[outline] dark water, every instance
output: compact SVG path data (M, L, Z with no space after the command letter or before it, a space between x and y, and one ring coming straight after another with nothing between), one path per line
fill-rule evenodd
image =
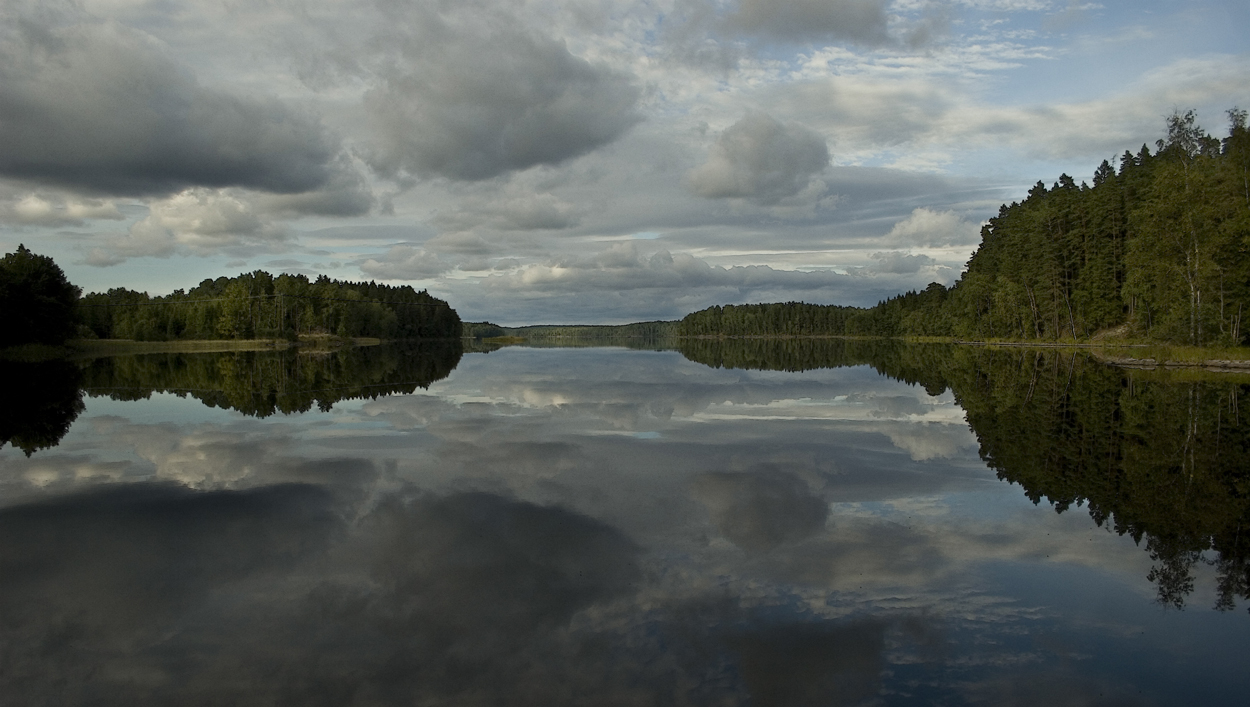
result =
M7 366L0 453L0 705L561 705L1120 705L1243 704L1250 678L1243 665L1250 652L1250 410L1239 407L1250 378L1120 371L1071 354L819 341L686 343L681 351L507 348L484 355L445 345L361 349L333 354L166 355Z

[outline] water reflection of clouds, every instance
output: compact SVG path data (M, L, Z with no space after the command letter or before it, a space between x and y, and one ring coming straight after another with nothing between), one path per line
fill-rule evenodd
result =
M144 673L154 696L211 701L251 698L312 704L393 703L464 698L524 704L642 702L738 703L767 696L780 704L869 700L888 686L958 703L1015 694L977 670L1041 676L1058 658L1018 637L1059 619L1047 602L1014 600L996 568L1038 567L1103 578L1122 594L1150 565L1128 540L1095 528L1084 514L1041 511L983 467L966 426L934 421L957 409L949 400L860 370L815 372L805 386L778 375L628 366L609 382L599 364L579 368L575 357L530 374L516 364L456 373L427 392L261 422L225 413L209 422L147 424L87 413L65 448L26 459L3 453L5 496L0 535L26 544L0 549L0 608L23 645L55 646L42 668L32 647L13 654L10 676L93 670L85 644L110 657L118 691ZM743 405L856 406L858 419L699 417L730 400ZM232 655L190 674L184 661L205 646L232 646ZM540 373L548 397L521 396L503 380L515 373L532 388ZM664 434L648 440L602 432L650 426ZM630 392L630 374L671 383ZM57 644L67 630L85 639ZM1105 621L1128 636L1123 618Z

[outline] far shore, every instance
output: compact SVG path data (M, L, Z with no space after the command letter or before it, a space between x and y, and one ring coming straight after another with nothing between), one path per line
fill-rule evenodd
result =
M263 351L296 348L307 350L319 350L341 348L347 346L372 346L382 344L382 339L365 337L351 338L327 337L304 337L295 342L281 339L174 340L170 341L139 341L123 339L81 339L68 341L67 346L71 351L71 357L92 357L144 353L224 352L239 351Z
M315 337L301 337L297 342L280 339L248 339L141 341L126 339L71 339L61 346L32 344L0 350L0 360L23 361L37 361L60 358L85 359L124 355L154 353L201 353L267 351L297 348L306 352L328 351L346 347L376 346L382 343L382 339L366 337L347 338L319 336Z
M1182 369L1250 373L1250 347L1203 347L1112 339L1043 341L962 340L951 337L928 337L906 336L898 339L910 343L938 343L999 348L1087 351L1100 362L1117 367L1139 369ZM376 346L383 343L383 339L366 337L348 338L321 335L301 337L297 342L281 339L136 341L127 339L71 339L62 346L30 345L0 350L0 360L34 361L58 358L81 359L148 353L203 353L283 350L293 348L309 353L330 351L346 347ZM670 339L723 340L780 340L823 339L868 340L893 338L887 337L836 335L707 335L685 336L673 335ZM606 333L600 336L534 336L535 341L578 340L584 342L642 337L614 336ZM498 345L524 345L531 337L503 336L482 339L483 343Z

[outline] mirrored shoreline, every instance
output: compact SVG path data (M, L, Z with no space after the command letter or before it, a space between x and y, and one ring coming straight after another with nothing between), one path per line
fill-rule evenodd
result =
M137 357L18 377L51 414L9 415L0 459L0 612L6 624L0 690L53 702L150 700L212 703L401 704L439 700L510 703L999 704L1043 693L1060 701L1121 704L1219 703L1247 687L1235 660L1250 644L1245 561L1242 383L1123 371L1067 354L844 342L838 345L656 351L508 348L485 355L448 350L367 351L360 358L249 354Z

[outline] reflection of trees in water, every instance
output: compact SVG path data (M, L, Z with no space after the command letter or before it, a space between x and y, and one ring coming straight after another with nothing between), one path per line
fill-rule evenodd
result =
M338 401L413 392L445 377L457 366L462 353L459 340L437 340L345 349L327 353L303 354L296 351L149 354L95 359L84 364L60 360L31 363L5 362L5 404L0 407L0 446L7 442L29 454L57 445L83 409L82 393L120 400L146 399L157 391L188 395L212 407L230 408L255 417L304 412L316 407L325 412Z
M815 369L870 365L886 375L904 382L921 385L932 395L940 395L947 386L942 376L943 361L952 355L953 347L946 345L907 344L895 339L797 338L688 338L679 340L678 350L689 360L715 368L730 368L795 372Z
M54 360L34 363L21 363L5 362L4 404L0 406L0 447L7 442L21 449L29 456L37 450L55 446L66 433L74 421L84 408L79 384L81 374L77 366L65 361Z
M1250 600L1247 590L1250 544L1240 531L1250 520L1250 473L1243 464L1250 447L1250 420L1241 419L1238 401L1246 386L1239 382L1181 379L1163 372L1121 371L1073 354L983 351L961 356L969 361L952 369L952 387L981 443L981 454L1001 478L1021 485L1035 504L1045 497L1059 512L1085 504L1093 520L1144 543L1155 565L1147 577L1157 585L1160 602L1180 609L1194 588L1194 568L1200 561L1215 565L1219 574L1217 608L1231 609L1237 596Z
M183 353L152 354L95 359L84 371L84 386L89 394L124 400L144 399L157 391L191 396L210 406L232 409L256 417L309 411L314 407L326 412L335 403L346 399L371 398L400 393L411 393L449 375L463 354L459 340L437 340L345 349L324 353L302 353L292 349L268 352Z
M1035 504L1045 499L1059 512L1084 505L1096 523L1143 542L1155 564L1147 578L1157 585L1160 603L1180 608L1194 589L1194 569L1200 562L1215 566L1218 576L1216 609L1231 609L1237 598L1250 599L1250 471L1243 460L1250 458L1250 419L1242 419L1238 402L1250 385L1227 378L1163 372L1120 370L1070 352L906 344L890 341L822 339L684 339L681 351L687 358L710 366L792 371L868 364L892 378L923 386L932 395L951 388L979 442L981 457L1005 480L1019 484Z

